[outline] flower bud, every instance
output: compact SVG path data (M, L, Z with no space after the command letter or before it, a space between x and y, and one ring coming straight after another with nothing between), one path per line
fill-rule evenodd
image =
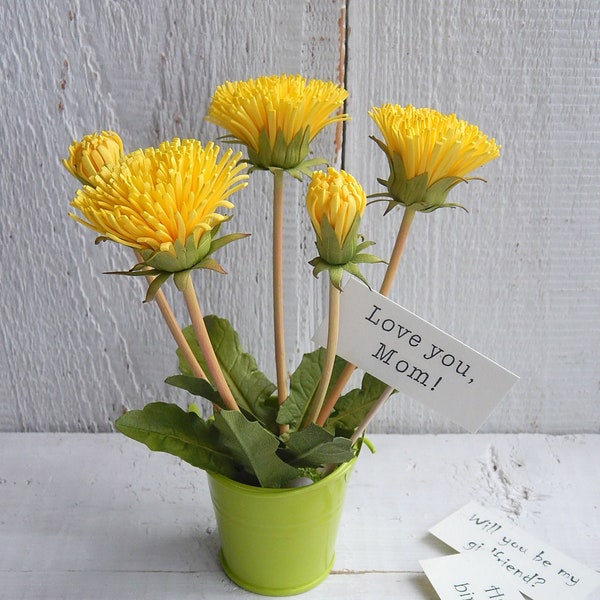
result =
M332 264L342 264L348 262L353 256L356 247L357 227L366 205L366 194L354 177L342 170L338 172L330 167L327 172L318 171L314 172L306 196L306 207L318 239L317 243L321 257ZM330 230L335 234L335 240L330 238Z
M123 146L121 138L113 131L103 131L99 133L95 133L84 136L81 141L74 141L69 148L69 159L63 159L63 164L67 170L84 184L93 185L93 177L98 174L104 166L118 163L123 156Z
M342 276L345 271L357 277L367 284L358 267L360 263L383 262L375 256L362 252L373 243L365 240L358 233L358 227L366 205L366 195L359 183L348 173L329 168L327 173L319 171L314 172L306 196L306 207L317 237L316 243L319 256L309 261L315 277L324 270L328 271L331 283L340 290Z

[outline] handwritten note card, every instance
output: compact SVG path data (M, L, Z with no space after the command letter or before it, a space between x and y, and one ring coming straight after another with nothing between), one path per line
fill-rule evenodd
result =
M476 555L456 554L438 558L419 561L427 577L442 600L523 600L523 597L513 583Z
M484 560L492 567L510 576L520 591L535 600L583 600L589 597L592 592L600 588L600 574L570 558L515 526L492 510L484 508L475 503L471 502L430 529L431 533L456 550L466 555L476 555Z
M516 381L518 377L434 326L383 296L370 290L356 279L350 279L344 288L341 298L338 355L398 390L406 393L446 416L469 431L476 431ZM326 342L326 322L315 335L315 341L323 346Z

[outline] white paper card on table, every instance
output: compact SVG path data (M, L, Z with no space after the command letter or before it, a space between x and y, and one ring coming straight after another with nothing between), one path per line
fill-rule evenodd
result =
M352 277L343 288L340 304L340 322L337 354L397 390L404 392L444 415L470 432L475 432L518 379L516 375L409 311L367 287ZM327 337L327 322L319 327L314 337L315 343L325 346Z
M486 561L491 567L511 576L520 591L535 600L586 600L594 590L600 589L600 574L532 536L513 524L493 510L482 507L472 501L430 529L430 533L461 553L477 555Z
M437 558L419 561L425 573L441 600L523 600L523 597L512 581L475 555L456 554Z

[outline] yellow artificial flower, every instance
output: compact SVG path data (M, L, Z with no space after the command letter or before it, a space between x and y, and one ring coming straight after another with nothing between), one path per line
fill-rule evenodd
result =
M307 191L306 200L306 206L313 226L318 237L322 237L321 224L325 218L335 233L340 246L342 246L353 226L355 219L362 217L366 204L366 195L362 187L352 175L342 170L338 171L330 167L327 172L315 171Z
M383 262L376 257L362 251L374 243L362 239L358 232L360 221L366 206L366 195L362 187L353 176L342 170L338 171L330 167L327 172L318 171L314 172L306 194L306 207L317 237L316 244L319 256L310 261L315 276L326 269L329 273L330 282L340 290L342 275L345 270L368 284L358 269L358 263Z
M426 212L445 206L458 206L454 204L445 204L446 197L451 188L462 181L468 180L467 175L479 167L499 156L500 147L474 125L459 119L453 114L446 115L429 108L416 108L410 105L403 107L398 105L386 104L372 109L369 113L383 134L384 142L373 138L386 154L390 167L390 179L378 181L388 188L389 194L384 194L392 199L391 204L399 204Z
M199 141L174 139L155 148L139 149L125 156L121 162L102 168L93 181L93 186L84 186L77 194L71 205L83 215L70 214L74 219L100 234L100 239L109 239L138 250L145 260L145 264L161 271L176 272L192 268L208 255L212 238L208 233L228 217L216 211L221 208L230 209L234 206L227 198L245 186L248 175L241 173L247 165L239 162L242 153L234 154L230 148L218 159L219 148L210 141L203 149Z
M348 95L346 90L336 83L283 74L276 76L265 76L245 81L227 82L216 88L205 119L222 127L232 134L231 140L245 145L248 149L249 161L256 168L266 169L277 168L288 170L298 176L293 170L301 167L309 152L309 144L326 125L348 119L348 115L338 112Z
M106 165L111 165L119 162L123 156L123 145L120 136L112 131L103 131L99 133L95 133L84 136L81 141L74 141L69 148L69 159L63 159L62 163L69 172L84 184L92 184L92 178Z

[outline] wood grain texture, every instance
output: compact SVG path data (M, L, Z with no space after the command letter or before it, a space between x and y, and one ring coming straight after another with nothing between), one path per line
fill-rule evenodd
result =
M218 537L204 473L168 455L150 452L142 445L115 434L7 434L0 435L0 581L0 599L110 599L251 598L226 579L218 563ZM320 586L302 597L311 598L436 600L436 596L417 561L454 553L428 533L429 528L471 500L503 512L509 520L572 558L600 571L600 512L597 501L600 494L600 471L597 463L587 459L600 453L600 435L561 436L480 434L476 435L371 435L378 452L373 455L366 451L360 456L349 485L338 541L333 574Z
M352 93L347 109L355 116L346 129L344 162L371 194L381 189L375 179L389 175L386 160L368 137L379 133L366 111L385 102L429 106L473 122L502 145L501 157L478 172L488 183L475 182L455 188L450 197L468 208L469 214L452 209L417 215L391 298L518 374L522 378L484 426L482 431L536 431L549 432L600 431L600 243L600 177L598 169L600 123L598 41L600 14L597 2L542 1L416 2L386 0L349 3L347 86ZM381 431L428 431L455 430L452 425L408 398L391 400L373 427ZM368 237L383 240L374 250L388 257L402 216L400 210L383 219L376 204L363 220ZM374 266L372 282L380 283L380 271Z
M164 385L164 378L176 372L174 345L154 305L142 305L142 282L103 275L105 271L127 269L135 263L131 254L111 243L93 247L94 235L66 217L76 185L59 163L72 140L97 129L118 130L128 151L177 136L211 140L225 132L203 121L212 92L221 82L281 72L338 80L342 41L339 24L344 2L185 1L71 2L52 0L22 3L11 0L0 5L0 20L6 33L1 40L3 118L0 125L5 143L0 188L2 218L0 222L2 277L7 284L0 298L0 430L108 431L121 411L160 399L186 402L185 395ZM257 172L247 189L236 197L237 230L253 232L252 237L225 249L220 256L229 276L204 272L197 283L204 314L215 312L231 320L266 372L274 375L269 267L271 176ZM303 185L286 177L285 279L286 327L290 367L299 363L300 351L308 349L313 328L322 317L322 285L311 277L307 262L315 254L310 224L303 207ZM332 127L313 144L315 153L335 160L337 131ZM181 323L187 324L180 299L168 292Z
M373 193L387 168L368 136L377 132L366 114L370 107L387 101L431 106L474 122L504 145L501 158L480 171L490 183L473 182L454 191L452 197L469 208L470 214L448 210L417 216L392 298L522 376L520 382L486 424L483 431L600 432L600 203L600 145L598 36L600 15L596 0L546 0L462 2L415 2L388 0L285 0L125 1L8 0L0 4L0 52L3 158L0 178L0 431L109 431L120 412L160 398L185 403L185 395L162 382L176 370L172 343L154 305L142 305L142 282L106 276L102 272L130 267L133 259L123 249L110 244L93 247L93 236L65 216L76 186L59 164L71 140L96 129L112 128L120 132L129 150L175 136L211 139L224 133L203 120L213 88L223 81L285 71L347 83L353 120L345 126L343 157L335 153L341 130L324 133L315 146L315 153L343 163ZM221 258L230 275L206 274L198 285L205 313L215 312L232 320L264 370L273 375L268 270L265 266L271 179L259 172L236 202L236 222L254 236L224 249ZM303 184L287 179L289 221L286 226L286 324L289 364L293 367L310 345L311 332L323 316L323 281L313 282L305 262L314 255L313 237L302 204ZM458 428L404 396L391 402L371 428L383 432L454 432ZM384 257L390 250L401 213L381 221L374 206L362 229L368 238L379 241L374 251ZM381 266L365 269L374 285L380 281ZM186 322L178 301L177 317Z

